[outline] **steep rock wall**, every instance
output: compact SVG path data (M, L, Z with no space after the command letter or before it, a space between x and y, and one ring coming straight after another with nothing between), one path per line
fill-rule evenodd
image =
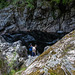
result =
M28 67L21 75L75 75L75 65L74 67L75 63L75 30L71 32L64 37L59 41L44 52Z
M12 5L8 6L8 7L1 10L0 11L0 34L4 34L9 32L10 33L20 31L27 31L34 30L38 30L46 32L59 32L57 31L69 32L75 29L75 10L73 6L72 8L72 2L69 7L68 5L66 9L66 11L68 7L69 8L69 12L66 12L62 15L60 15L60 13L59 9L56 9L53 13L51 6L48 1L44 1L42 2L41 0L37 0L36 5L35 3L35 8L33 10L26 7L27 6L16 7ZM65 10L63 9L62 9L63 11Z

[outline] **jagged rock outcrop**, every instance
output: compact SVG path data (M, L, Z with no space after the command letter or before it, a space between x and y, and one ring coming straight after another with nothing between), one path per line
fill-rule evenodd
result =
M29 8L28 9L26 5L24 5L20 7L18 7L11 5L5 8L0 10L0 35L1 35L5 38L0 37L0 46L1 58L5 60L6 60L6 64L7 64L6 68L8 68L8 74L13 66L14 69L19 68L19 67L23 62L21 61L27 58L27 53L26 48L25 46L21 46L20 42L16 42L14 41L20 40L24 42L23 45L25 45L29 46L30 42L33 41L34 41L35 44L37 44L38 50L41 54L42 53L45 46L53 44L60 39L56 33L60 33L69 32L75 29L75 9L73 5L74 5L73 3L69 4L70 5L65 8L67 10L62 15L59 10L59 9L54 10L56 11L52 11L51 5L49 4L49 0L36 0L35 4L35 8L33 9ZM65 39L60 41L50 48L49 49L49 50L43 53L40 57L38 57L36 61L23 73L21 74L29 74L28 71L30 72L30 75L33 74L37 75L37 71L39 75L40 74L43 73L41 74L47 75L47 73L52 73L50 74L57 73L57 74L61 71L63 75L67 74L71 74L74 73L75 75L74 64L75 64L73 59L70 62L70 58L75 58L74 57L75 55L72 53L70 47L67 49L66 50L67 44L67 43L71 45L72 46L73 44L73 48L72 49L74 49L75 43L73 41L75 40L74 37L75 37L73 33L72 35L73 32L68 35L74 36L73 37L69 39L70 38L65 37ZM42 36L40 30L41 31L44 32L55 33L54 37L50 36L47 35L42 33ZM32 31L32 33L21 35L23 34L15 34L19 32L24 32L27 31ZM5 40L7 39L8 42L13 42L11 43L7 43ZM20 65L18 62L18 61L22 63ZM75 51L73 50L72 51L75 53ZM46 52L47 52L48 55L46 55ZM45 53L46 56L44 56L44 53ZM68 41L68 42L66 41L67 39ZM69 8L69 13L68 10ZM38 35L40 34L41 36ZM16 64L13 63L15 62ZM36 69L38 68L39 70ZM7 0L9 1L11 0ZM50 41L49 39L50 37ZM69 64L69 68L68 66ZM34 70L34 74L33 72ZM64 8L63 10L64 11ZM75 31L74 32L75 34ZM41 38L42 37L42 40ZM44 42L41 42L42 41ZM13 43L14 42L16 43ZM65 43L62 43L63 42ZM58 46L60 47L57 47ZM50 65L51 64L53 65ZM11 67L8 67L9 66Z
M21 75L75 75L75 65L74 67L75 63L75 30L73 31L68 34L55 44L52 46L46 51L42 54L28 67Z
M0 45L0 60L3 60L6 65L5 64L5 68L8 68L6 70L6 74L8 74L11 70L12 69L14 68L15 70L18 69L23 65L25 59L26 60L28 58L27 49L26 47L21 45L21 41L18 41L13 43L3 42L5 41L2 42L1 40ZM2 68L0 69L2 70ZM1 36L1 38L2 38L2 37ZM0 63L0 65L1 65L1 64ZM3 66L4 66L4 65L3 64ZM3 73L4 72L2 72L2 73Z
M15 33L17 32L12 33L8 33L1 36L7 41L7 42L12 43L19 40L23 43L21 44L24 45L27 47L28 50L29 48L30 43L32 43L33 47L36 43L37 47L37 51L40 53L42 53L44 51L44 47L48 45L52 45L53 44L66 34L66 33L59 34L57 33L53 34L55 33L50 33L52 34L48 33L39 31L34 30L36 31L24 32L19 32Z
M27 68L38 56L34 56L34 57L29 55L27 60L25 62L24 60L24 64L26 65Z
M20 7L16 7L11 5L1 10L0 11L0 20L1 18L0 23L0 32L1 30L0 34L11 33L11 32L24 31L37 30L49 32L56 32L60 31L65 32L69 32L75 29L75 8L73 7L71 6L73 6L71 2L70 6L69 6L65 9L69 8L69 12L65 12L64 15L60 15L60 13L59 9L56 9L54 12L55 19L53 16L52 8L51 7L49 3L50 2L43 0L45 1L37 0L36 5L35 3L35 8L33 10L29 9L25 6Z

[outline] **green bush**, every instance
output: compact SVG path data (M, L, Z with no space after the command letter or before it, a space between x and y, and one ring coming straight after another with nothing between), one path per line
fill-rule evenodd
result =
M34 8L34 1L36 0L26 0L27 4L27 8L28 7L32 9Z
M13 68L9 74L10 75L15 75L16 71L15 73L15 69L14 71Z
M16 75L14 74L18 73L18 75L22 75L20 74L27 68L23 67L25 68L21 68L20 70L16 71L13 69L12 68L9 74L10 75Z
M58 5L60 3L65 4L69 3L73 0L51 0L51 2L56 2Z
M5 0L0 0L0 9L1 9L8 6L9 4L10 3Z

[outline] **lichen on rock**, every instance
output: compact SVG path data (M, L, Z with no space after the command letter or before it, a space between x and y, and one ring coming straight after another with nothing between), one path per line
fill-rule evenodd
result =
M75 39L74 34L75 36L75 30L71 32L62 38L62 39L52 46L38 57L22 74L23 75L29 75L34 74L35 75L36 72L36 75L41 75L41 72L43 72L43 74L42 75L49 75L47 74L54 75L75 75L75 65L74 67L75 63Z
M27 52L27 48L26 47L21 45L21 41L13 42L15 43L2 42L2 41L1 39L0 46L0 53L1 51L0 56L0 61L1 65L0 63L0 68L2 71L0 72L4 73L2 69L7 69L5 70L5 74L9 74L12 69L16 70L20 69L24 62L24 59L25 61L28 57ZM1 38L2 38L2 37L1 36ZM24 64L24 66L25 66L25 65ZM4 67L5 65L5 68ZM1 67L2 67L2 68L1 69Z

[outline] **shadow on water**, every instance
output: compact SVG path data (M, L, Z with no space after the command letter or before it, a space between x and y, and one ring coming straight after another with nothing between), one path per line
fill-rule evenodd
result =
M23 32L21 31L19 32L7 33L3 35L2 35L7 42L12 43L16 41L21 40L23 46L24 44L27 48L28 49L29 48L29 44L32 43L32 45L36 45L35 44L37 45L37 49L39 53L42 53L44 50L45 45L46 46L50 46L54 44L55 43L60 39L66 34L68 33L50 33L39 31L34 30L34 31Z

